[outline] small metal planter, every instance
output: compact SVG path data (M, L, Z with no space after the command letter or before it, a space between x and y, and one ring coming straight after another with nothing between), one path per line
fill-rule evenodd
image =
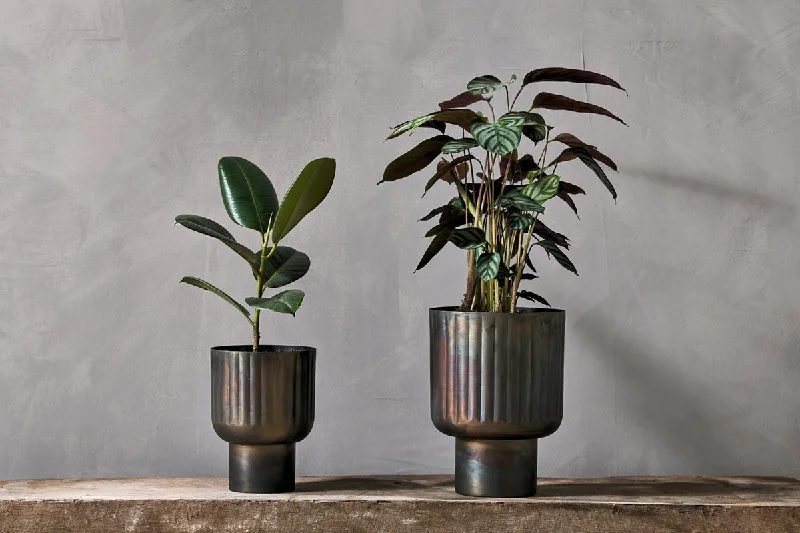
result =
M535 495L537 474L537 439L554 433L562 421L565 311L521 308L515 313L460 312L447 307L430 309L431 393L431 418L437 430L456 438L456 491L462 495L492 497L523 497Z
M314 420L314 384L316 349L307 347L285 346L261 346L261 351L254 353L250 346L223 346L211 348L212 423L218 436L229 443L229 487L232 492L267 493L292 492L295 487L295 445L310 433Z

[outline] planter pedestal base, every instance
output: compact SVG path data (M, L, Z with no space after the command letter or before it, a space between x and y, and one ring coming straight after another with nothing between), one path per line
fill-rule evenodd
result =
M229 444L229 487L231 491L246 493L281 493L294 491L295 485L295 443L287 444L263 445L251 445Z
M457 493L470 496L503 498L510 497L528 497L536 494L537 471L537 439L511 440L488 440L456 438L455 475L455 489Z

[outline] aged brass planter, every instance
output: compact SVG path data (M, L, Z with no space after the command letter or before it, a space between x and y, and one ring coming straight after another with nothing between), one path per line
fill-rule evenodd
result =
M517 313L458 312L453 308L430 309L431 395L431 415L433 423L439 431L456 438L456 491L462 495L493 497L524 497L536 494L537 464L537 440L556 431L562 421L565 311L544 309L519 309Z
M249 346L223 346L211 348L211 387L213 427L218 436L229 443L229 486L231 491L251 493L293 492L295 485L295 445L310 433L314 420L314 384L316 349L307 347L283 346L262 346L261 351L254 353Z

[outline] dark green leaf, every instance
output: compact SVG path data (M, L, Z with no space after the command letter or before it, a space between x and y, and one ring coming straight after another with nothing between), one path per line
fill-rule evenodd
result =
M589 113L603 115L625 124L624 121L609 111L599 106L580 101L575 100L565 96L543 92L536 96L531 107L532 108L541 108L553 110L563 110L581 113Z
M477 141L471 138L464 138L460 139L456 139L445 144L442 148L442 154L449 154L461 152L477 147L478 145Z
M439 104L440 109L444 110L458 108L463 108L478 102L485 101L485 98L481 95L476 95L469 91L460 94L453 98Z
M577 275L578 273L575 266L558 246L553 241L543 240L536 243L536 245L542 246L548 253L548 255L552 255L561 266Z
M436 216L441 214L449 208L455 208L449 204L448 204L443 206L438 207L429 212L426 216L422 217L419 221L428 221L432 219Z
M254 308L276 312L294 315L301 305L305 295L303 291L293 289L281 292L271 297L265 298L250 297L246 298L246 303Z
M507 213L508 225L511 230L523 230L528 228L533 222L534 218L530 215L522 212L515 208L509 208Z
M523 290L516 293L519 297L532 302L540 303L549 307L552 307L547 300L539 295L527 290Z
M279 246L268 260L265 269L264 275L266 287L271 288L278 288L289 284L302 278L308 271L310 267L310 259L306 254L289 247Z
M223 202L230 217L237 224L247 228L256 230L263 234L266 233L271 220L279 208L278 200L273 186L268 178L256 165L241 157L224 157L219 161L218 168L219 180Z
M195 277L187 277L181 278L181 282L206 290L215 294L240 311L249 320L250 314L249 310L236 301L222 290L205 281Z
M222 226L212 220L196 215L179 215L175 220L176 223L199 233L218 239L227 246L247 261L256 272L259 267L259 259L257 254L245 246L237 242L233 236Z
M532 125L524 126L522 130L522 134L536 144L547 138L547 126L538 124L536 125Z
M514 274L511 269L509 269L506 265L501 262L498 271L497 275L497 279L501 280L510 278L514 276Z
M436 255L443 249L448 242L450 234L450 230L444 230L435 236L432 240L416 268L416 271L420 270L426 266L433 258Z
M593 158L611 168L612 170L617 171L617 166L614 161L600 151L594 146L588 145L573 135L568 133L562 133L553 138L553 140L564 144L571 148L581 147L587 150L587 151Z
M516 149L520 142L522 133L520 128L514 127L508 127L493 123L487 123L480 121L476 121L471 124L470 132L478 143L488 151L503 156L508 154Z
M272 231L272 237L273 243L277 243L285 237L302 219L322 202L329 192L334 181L336 165L335 159L329 158L321 158L309 162L287 192L277 213Z
M454 139L445 135L440 135L423 141L415 147L397 158L388 165L384 172L383 177L380 183L388 181L393 181L407 177L423 169L439 157L442 147Z
M497 277L501 263L501 257L499 253L483 252L477 259L476 267L479 277L484 281L489 281Z
M476 227L469 227L467 228L457 229L450 234L449 240L459 248L466 250L476 249L482 246L486 243L486 236L484 230Z
M523 87L529 84L537 82L563 82L580 83L597 84L611 86L624 91L624 89L614 80L604 75L584 70L555 67L553 68L543 68L534 70L525 75L523 82Z

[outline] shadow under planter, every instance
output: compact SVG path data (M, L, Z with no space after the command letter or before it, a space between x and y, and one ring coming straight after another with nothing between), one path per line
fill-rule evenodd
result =
M316 349L298 346L267 346L255 353L250 346L219 346L211 349L212 423L218 436L229 443L229 489L236 492L257 493L292 492L295 487L295 445L310 433L314 420L314 384Z
M537 466L537 439L554 433L561 423L563 411L563 387L565 311L523 308L514 313L461 312L452 307L430 309L431 395L431 418L437 430L456 438L455 490L458 494L489 497L526 497L536 494Z

